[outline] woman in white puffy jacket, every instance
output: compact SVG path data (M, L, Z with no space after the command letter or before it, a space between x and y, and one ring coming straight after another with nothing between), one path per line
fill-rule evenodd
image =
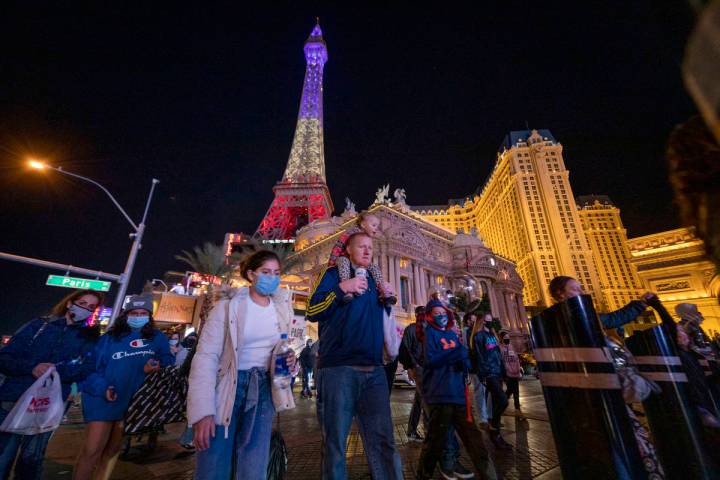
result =
M189 424L193 427L195 445L198 451L194 478L200 480L233 478L251 480L266 478L272 422L275 411L294 408L291 387L273 387L272 377L275 354L281 342L281 334L287 334L291 347L299 348L304 343L305 321L293 318L291 291L279 288L280 263L276 253L269 251L259 251L249 257L242 265L241 274L252 285L238 289L226 289L220 293L201 332L196 353L191 366L187 407ZM292 372L297 370L295 352L291 350L287 360Z

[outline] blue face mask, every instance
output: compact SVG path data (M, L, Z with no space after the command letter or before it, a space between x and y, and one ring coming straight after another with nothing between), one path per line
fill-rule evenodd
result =
M171 346L175 346L179 343L177 339L171 339L170 338L169 343Z
M130 316L127 318L127 322L130 328L134 330L138 330L144 327L149 321L149 316Z
M442 328L446 327L448 323L448 316L445 314L435 314L437 315L433 315L433 319L436 324Z
M256 289L261 295L268 296L274 293L278 288L280 284L280 280L279 276L275 275L257 274L257 281L254 285Z

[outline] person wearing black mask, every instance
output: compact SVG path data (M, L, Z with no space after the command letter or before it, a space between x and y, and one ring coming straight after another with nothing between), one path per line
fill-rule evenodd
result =
M482 316L481 321L476 322L471 335L470 342L471 351L477 366L478 378L485 386L491 397L492 403L492 416L490 424L490 437L494 445L498 448L508 448L512 447L500 435L501 417L508 404L508 399L502 387L505 370L497 336L492 326L492 315L488 313Z
M95 362L94 349L99 337L99 326L87 324L94 311L101 305L104 298L102 293L89 290L77 290L66 296L54 307L50 316L33 319L19 329L6 346L0 350L0 372L7 377L0 388L0 423L4 420L20 396L41 376L49 369L54 368L60 376L63 398L67 400L73 383L85 380L94 370ZM9 478L14 463L15 478L25 480L40 479L46 447L52 432L33 435L22 435L0 432L0 478Z

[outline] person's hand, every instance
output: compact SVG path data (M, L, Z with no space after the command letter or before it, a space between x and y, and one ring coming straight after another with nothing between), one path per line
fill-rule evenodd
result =
M44 374L45 374L48 369L54 367L54 363L40 363L34 367L32 371L32 375L36 378L38 378Z
M117 400L117 394L115 390L114 386L109 386L106 391L105 396L106 400L109 402L113 402Z
M650 292L646 292L640 297L640 301L647 305L648 305L658 296L654 293Z
M339 284L339 288L346 294L350 293L362 295L366 291L368 287L367 279L364 277L356 277L344 281Z
M213 415L208 415L193 425L193 442L197 450L200 451L207 450L210 445L210 439L215 437L215 423Z
M385 296L394 296L395 294L393 285L391 283L383 281L381 285L382 292L383 292Z
M290 350L287 355L287 364L290 370L292 370L296 367L297 359L296 354L294 350L290 349Z
M160 368L159 363L157 360L150 358L144 367L144 373L147 374L157 371Z

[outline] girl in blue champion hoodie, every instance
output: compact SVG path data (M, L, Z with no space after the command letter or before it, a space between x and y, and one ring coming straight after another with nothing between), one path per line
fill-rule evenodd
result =
M438 300L432 300L427 304L425 318L427 322L422 341L424 353L422 380L422 398L428 406L429 429L424 442L418 465L417 480L432 479L437 464L448 440L448 429L452 425L462 441L471 458L480 478L495 479L496 475L482 439L482 434L472 420L468 421L466 414L465 384L470 364L467 350L453 329L454 322L452 312ZM453 472L445 472L441 470L442 478L456 478Z
M84 382L82 401L84 419L87 423L85 431L85 444L74 470L74 480L89 480L93 478L109 478L123 439L123 418L132 397L142 384L146 375L159 369L174 364L174 357L171 353L168 340L165 335L154 327L152 317L152 298L148 296L132 296L122 313L107 333L101 337L96 353L97 358L96 371Z

